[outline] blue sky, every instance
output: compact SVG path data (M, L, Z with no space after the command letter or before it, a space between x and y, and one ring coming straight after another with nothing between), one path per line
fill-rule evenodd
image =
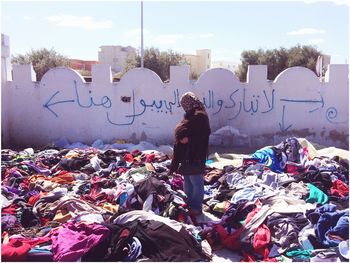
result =
M144 1L144 47L154 47L164 50L170 49L187 54L195 54L196 49L212 49L212 60L226 60L239 62L241 52L245 50L270 49L283 47L287 48L300 44L313 45L322 52L332 56L331 63L349 63L349 5L347 0L322 1L307 0L289 2L281 1ZM69 57L90 60L97 60L99 47L103 45L129 45L140 48L140 1L1 1L1 32L10 37L11 53L14 55L28 53L31 49L46 48L52 48L58 52Z

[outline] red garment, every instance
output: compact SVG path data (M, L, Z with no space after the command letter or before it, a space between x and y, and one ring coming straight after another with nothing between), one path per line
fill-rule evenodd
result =
M229 235L225 228L221 225L217 224L219 225L214 225L211 231L207 234L206 238L209 244L214 247L218 245L224 245L224 241L229 237Z
M28 189L29 187L29 182L28 178L23 178L22 182L18 185L23 189Z
M108 197L107 193L103 192L101 192L101 188L96 184L92 186L89 194L82 195L80 199L85 200L96 205L101 204L99 203L104 203L108 201ZM110 203L112 203L111 201Z
M277 258L270 258L268 257L270 252L268 248L270 242L271 236L269 228L264 224L261 224L254 235L253 240L253 247L255 254L261 255L263 257L262 261L267 262L277 262ZM249 254L245 251L243 251L243 259L240 261L249 262L256 262L257 260L254 255Z
M233 250L239 250L241 249L241 245L240 236L244 229L244 226L242 226L242 227L236 230L233 234L229 235L224 239L222 243L225 247L230 249Z
M258 159L250 158L244 158L243 157L242 166L246 167L247 166L253 165L259 162L259 161Z
M146 155L146 160L144 161L149 163L151 162L154 162L155 160L156 155L153 153Z
M98 176L93 176L91 179L91 184L95 185L96 183L96 185L103 180L102 179L102 178Z
M302 165L291 163L287 163L285 169L284 169L286 173L294 175L298 175L299 174L305 170L306 169L301 166Z
M260 225L255 234L253 240L253 247L255 252L263 256L264 261L268 259L269 251L268 247L271 237L270 231L268 227L264 224L263 224L261 225Z
M119 168L118 170L118 174L121 175L128 171L128 169L126 168Z
M246 219L244 225L238 229L232 234L230 236L226 231L227 235L228 236L223 235L222 244L227 248L234 250L241 249L241 245L240 236L243 231L245 228L245 227L259 211L260 211L261 207L257 207L248 214Z
M42 226L45 226L50 220L50 218L46 217L40 217L40 222Z
M31 246L32 247L34 247L39 244L45 243L49 241L51 241L51 236L46 235L46 236L30 238L28 237L10 237L10 241L12 242L19 241L23 243L23 244L27 244Z
M39 194L32 196L28 199L28 204L30 204L31 206L35 206L34 205L36 202L37 201L41 198L41 195Z
M332 195L338 196L341 197L348 196L349 192L349 186L347 185L342 181L338 179L333 182L333 185L330 190Z
M128 153L126 154L125 154L123 158L124 158L125 161L130 163L134 161L134 158L132 154Z
M17 208L19 208L19 206L15 204L11 204L10 206L3 208L2 207L1 214L7 214L16 215L17 213Z
M28 244L24 243L19 240L14 239L10 239L8 244L1 244L1 261L25 261L28 253L31 248L32 247Z

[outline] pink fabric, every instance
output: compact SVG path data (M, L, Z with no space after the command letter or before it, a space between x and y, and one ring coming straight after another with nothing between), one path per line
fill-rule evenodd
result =
M79 259L92 248L98 244L101 240L107 237L109 232L108 228L98 224L90 224L67 222L62 226L64 227L56 230L51 237L52 241L52 245L51 250L54 256L54 261L75 261Z

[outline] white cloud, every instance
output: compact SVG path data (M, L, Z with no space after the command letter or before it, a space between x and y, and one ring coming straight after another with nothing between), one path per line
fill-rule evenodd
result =
M321 38L316 38L318 39L312 39L308 40L308 44L312 45L319 44L325 42L325 40Z
M154 37L153 39L154 43L161 44L172 44L176 43L179 39L183 39L184 37L184 35L178 34L165 34L163 35L159 35Z
M287 34L290 35L302 35L319 34L324 34L325 32L325 31L321 29L309 28L302 28L300 29L288 32Z
M202 38L210 38L214 37L214 34L212 33L207 33L203 34L200 34L199 37Z
M100 29L111 28L113 24L113 22L109 20L97 21L92 17L90 16L76 16L65 14L61 14L53 16L52 16L45 18L51 22L52 22L58 26L67 27L81 28L90 30L93 29Z
M23 19L27 21L33 20L33 17L29 16L24 16Z

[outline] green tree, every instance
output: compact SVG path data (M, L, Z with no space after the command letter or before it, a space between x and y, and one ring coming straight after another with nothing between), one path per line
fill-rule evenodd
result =
M36 72L37 80L40 81L42 77L49 69L61 66L70 67L70 62L68 58L58 53L54 49L49 50L45 48L41 48L43 49L33 50L32 48L31 52L27 53L23 55L12 56L11 60L12 64L32 64L35 72Z
M260 49L257 51L252 50L246 51L241 52L241 63L235 73L242 82L246 81L246 78L248 69L248 65L267 65L268 70L268 74L267 78L270 80L274 80L279 73L286 69L290 67L297 66L302 66L308 68L316 73L316 69L315 69L317 58L322 53L315 48L311 46L302 46L298 45L289 49L284 48L269 50L263 51L265 50Z
M144 50L144 67L149 69L157 73L162 80L163 81L169 80L170 76L170 66L176 65L180 65L184 63L184 58L183 54L178 53L172 50L164 51L159 51L159 49L153 47ZM125 62L123 72L122 74L124 74L131 69L137 67L141 67L141 59L140 50L136 56L137 57L128 57Z

